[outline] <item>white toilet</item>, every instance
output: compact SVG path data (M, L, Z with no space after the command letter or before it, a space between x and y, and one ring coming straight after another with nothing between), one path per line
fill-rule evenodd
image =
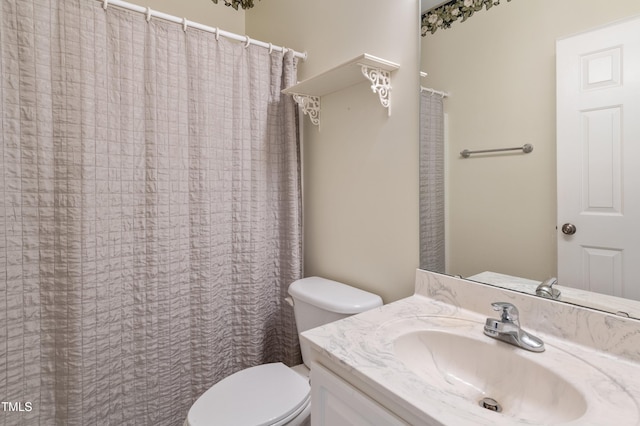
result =
M184 426L295 426L308 423L310 412L310 387L308 380L309 348L301 342L301 351L304 364L290 368L281 363L266 364L245 369L223 379L200 396L190 409ZM294 312L298 333L383 305L379 296L341 283L317 277L299 279L291 284L288 291L293 300Z

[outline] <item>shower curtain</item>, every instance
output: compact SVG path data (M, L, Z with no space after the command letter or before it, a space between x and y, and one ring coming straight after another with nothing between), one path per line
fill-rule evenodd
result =
M419 190L420 218L420 268L436 272L445 273L445 212L444 205L445 201L444 174L444 126L443 97L423 90L421 94L420 117L420 149L419 173L420 177Z
M283 54L237 43L200 31L156 19L146 22L144 15L89 0L4 0L0 2L0 125L2 129L0 230L0 396L12 405L2 411L0 425L179 425L195 399L211 385L239 369L266 362L299 363L300 357L292 310L284 301L288 284L301 276L301 213L296 105L280 91L296 81L296 62L291 53Z

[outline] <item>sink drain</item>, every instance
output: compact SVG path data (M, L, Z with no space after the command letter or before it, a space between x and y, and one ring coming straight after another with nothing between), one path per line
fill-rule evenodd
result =
M500 412L502 411L502 407L500 405L495 399L486 397L480 400L479 403L480 406L488 410L496 412Z

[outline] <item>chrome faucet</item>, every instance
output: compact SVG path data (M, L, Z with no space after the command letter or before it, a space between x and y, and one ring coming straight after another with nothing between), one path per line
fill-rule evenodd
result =
M488 336L508 343L533 352L540 352L544 351L544 343L538 338L533 336L521 329L518 319L519 314L517 308L510 303L504 302L494 302L491 307L496 311L501 312L501 319L487 318L484 328L484 333Z
M557 278L553 277L546 280L542 282L537 286L536 291L536 295L542 297L553 299L558 299L561 293L559 289L552 287L558 282Z

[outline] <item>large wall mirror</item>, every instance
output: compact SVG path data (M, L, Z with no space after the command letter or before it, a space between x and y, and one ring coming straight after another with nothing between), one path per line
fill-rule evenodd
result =
M513 0L475 14L465 22L456 22L448 29L442 29L422 37L421 70L429 74L421 80L423 86L451 94L444 101L445 124L446 238L446 273L481 280L485 271L526 279L535 284L557 275L558 271L557 224L556 63L556 40L636 16L640 16L640 3L636 0ZM608 299L587 291L576 291L576 298L567 301L640 318L640 302L611 297L606 308L590 302ZM526 144L534 146L531 154L515 151L462 158L459 153L464 150L479 150L522 146ZM640 228L636 228L637 239L640 245ZM499 277L489 284L501 284Z

